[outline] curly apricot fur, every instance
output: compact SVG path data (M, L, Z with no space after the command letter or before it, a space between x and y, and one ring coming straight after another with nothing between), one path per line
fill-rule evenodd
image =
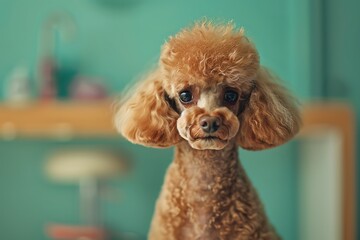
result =
M149 240L275 240L280 238L269 222L257 194L238 159L237 146L254 150L263 149L279 145L290 139L298 130L301 122L295 101L267 70L259 65L259 56L253 44L246 38L242 29L236 30L232 24L218 25L204 21L182 31L170 39L163 46L158 68L143 81L121 104L116 117L116 126L121 134L134 143L155 147L167 147L176 145L174 161L170 165L165 178L161 193L158 199L149 234ZM222 124L217 133L218 140L208 139L201 145L194 144L195 138L205 136L209 133L202 132L198 122L202 115L216 116L221 119ZM207 89L206 96L211 96L211 104L202 99L189 105L183 105L177 100L179 91L188 88L193 88L198 98L206 95L200 95L202 90ZM240 93L240 100L230 107L223 106L216 100L225 86L231 87ZM211 146L212 142L218 141L218 145ZM220 144L221 139L227 142Z

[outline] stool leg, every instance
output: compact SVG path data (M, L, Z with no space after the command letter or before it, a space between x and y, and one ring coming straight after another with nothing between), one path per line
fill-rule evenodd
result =
M83 224L91 226L100 226L100 217L99 188L100 186L98 181L94 178L85 178L80 180L79 188L80 192L80 213L81 219Z

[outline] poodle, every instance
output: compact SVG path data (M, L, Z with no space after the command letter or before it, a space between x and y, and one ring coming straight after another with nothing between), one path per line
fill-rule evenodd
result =
M115 117L115 123L119 132L132 143L161 148L175 146L175 156L167 171L161 193L157 201L148 237L151 240L249 240L258 239L265 240L281 239L268 220L258 196L238 158L238 145L245 149L256 150L270 148L284 143L296 134L299 129L301 122L296 102L276 80L274 76L259 63L259 56L254 46L244 34L243 29L236 29L232 23L224 24L215 24L208 21L202 21L182 30L163 45L158 66L153 72L148 75L120 105Z

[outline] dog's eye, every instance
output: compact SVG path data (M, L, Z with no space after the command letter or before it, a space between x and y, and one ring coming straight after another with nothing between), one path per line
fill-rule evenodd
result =
M185 103L189 103L191 102L193 98L192 94L189 90L185 90L185 91L180 92L179 97L181 102Z
M238 93L233 90L227 90L224 95L224 101L227 103L232 104L236 103L236 102L238 98Z

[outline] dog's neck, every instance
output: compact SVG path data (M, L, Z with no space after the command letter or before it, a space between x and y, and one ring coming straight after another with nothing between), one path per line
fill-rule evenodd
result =
M221 213L229 213L231 205L235 204L230 201L224 202L224 199L232 199L233 194L242 186L242 188L246 194L252 192L251 185L239 161L237 145L235 141L221 150L194 150L187 142L183 142L177 145L175 153L175 158L170 171L172 171L171 176L175 176L179 180L175 184L182 193L180 199L190 212L186 213L187 216L191 216L190 219L186 220L187 224L182 232L184 239L213 239L214 226L223 221Z
M182 178L187 180L187 189L193 195L198 193L203 196L212 198L211 195L216 195L216 186L221 184L221 189L231 194L232 190L231 189L235 181L248 181L248 180L238 158L238 148L235 141L230 143L222 150L198 150L194 149L185 141L177 145L175 155L174 164L179 171Z

